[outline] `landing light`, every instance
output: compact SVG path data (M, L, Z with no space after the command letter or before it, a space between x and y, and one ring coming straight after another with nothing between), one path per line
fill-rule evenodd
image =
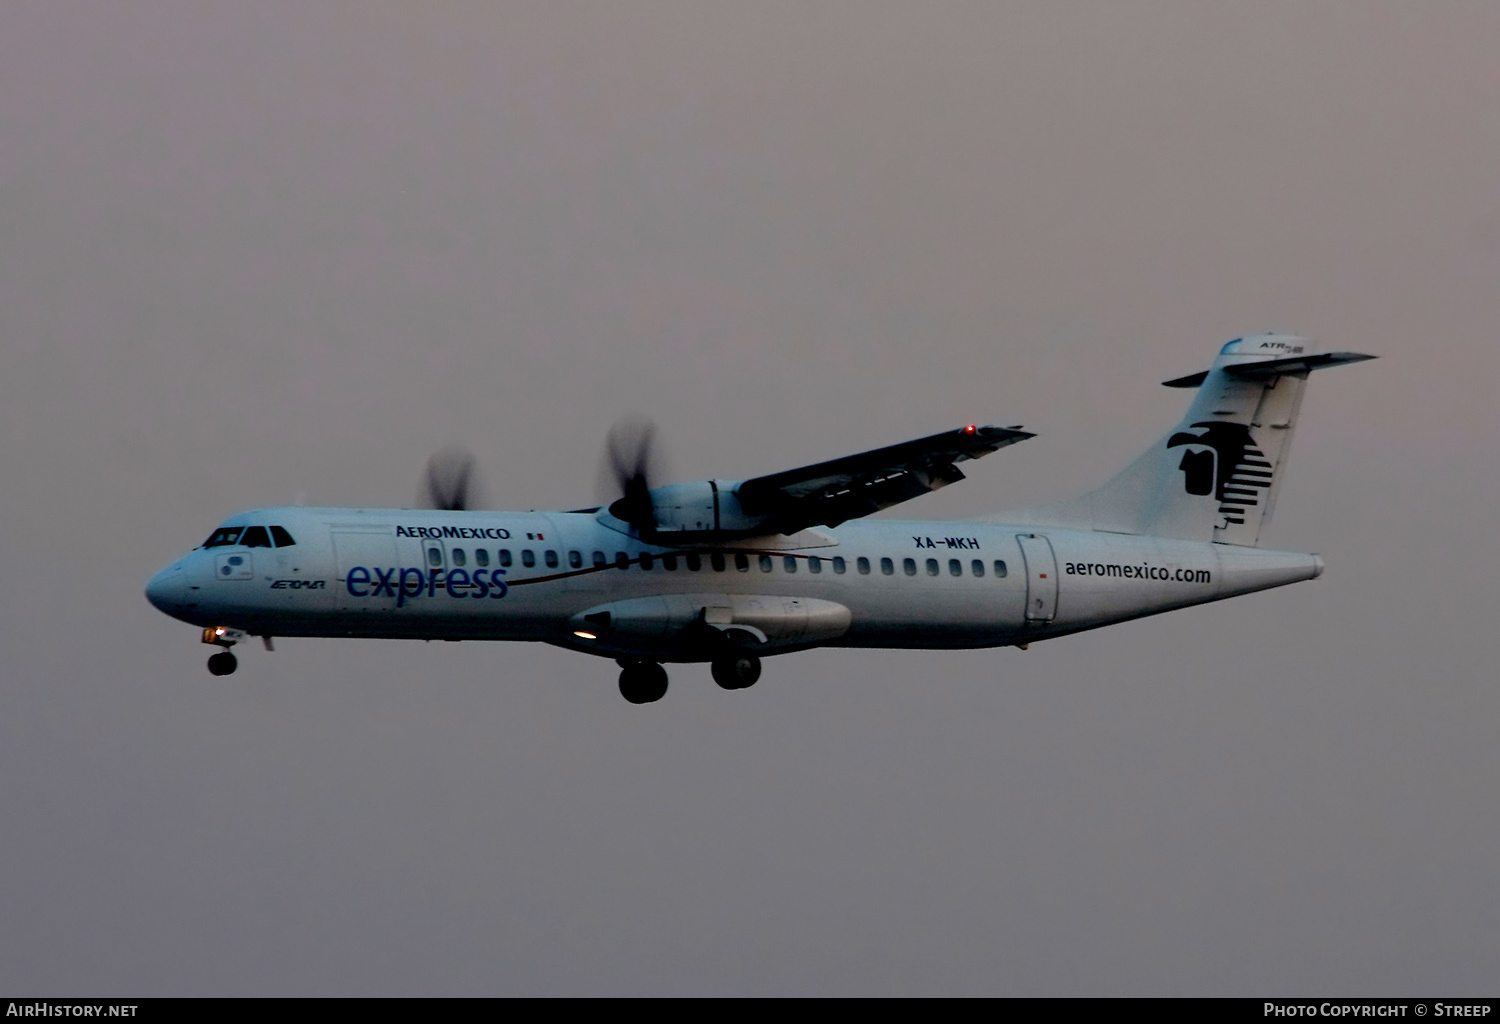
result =
M580 630L574 631L574 635L582 639L593 640L597 639L597 635L592 633Z
M216 627L212 626L204 628L202 635L202 643L211 644L227 648L245 639L246 635L243 631L230 627L220 626Z

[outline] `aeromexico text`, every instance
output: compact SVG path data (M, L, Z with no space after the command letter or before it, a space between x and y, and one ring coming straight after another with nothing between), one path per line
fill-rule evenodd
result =
M446 526L440 527L412 526L397 525L396 530L397 536L417 538L447 539L488 539L507 540L512 537L509 529Z
M1064 573L1068 575L1077 575L1162 580L1193 583L1212 583L1211 570L1195 569L1171 569L1147 564L1131 565L1069 562L1065 564Z

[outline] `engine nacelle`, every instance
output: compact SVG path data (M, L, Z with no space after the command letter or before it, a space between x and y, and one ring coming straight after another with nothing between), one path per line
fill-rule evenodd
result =
M768 516L746 516L741 507L737 492L740 481L707 480L658 486L649 491L655 527L651 534L682 540L754 536L764 532ZM621 514L612 507L611 514L618 519Z

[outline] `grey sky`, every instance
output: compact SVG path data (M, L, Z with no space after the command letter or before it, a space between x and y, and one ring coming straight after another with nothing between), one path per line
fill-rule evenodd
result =
M50 2L9 3L0 35L0 495L6 570L0 593L0 990L44 994L1492 994L1500 969L1495 652L1500 249L1500 9L1489 3L714 3L483 4ZM498 507L570 507L591 501L604 432L624 412L653 415L677 475L748 476L979 420L1039 431L904 513L929 518L982 515L1091 487L1169 429L1186 402L1158 382L1204 368L1223 340L1271 328L1383 357L1313 379L1269 545L1324 553L1323 580L1013 652L805 653L771 661L755 690L723 694L702 667L677 668L667 700L642 710L618 700L612 663L532 646L294 639L247 654L232 681L208 677L194 632L145 603L143 581L235 510L269 504L409 504L428 452L455 439L475 449Z

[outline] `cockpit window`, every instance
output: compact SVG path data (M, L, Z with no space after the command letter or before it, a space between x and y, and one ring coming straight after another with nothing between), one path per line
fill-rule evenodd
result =
M274 542L275 547L287 547L295 545L295 541L286 529L278 525L268 527L262 526L232 526L219 528L203 543L202 547L209 548L239 544L248 547L272 547Z
M203 547L208 548L232 545L238 542L239 536L244 528L240 526L219 528L204 543Z
M240 537L240 544L249 547L272 547L271 542L265 526L248 526Z

